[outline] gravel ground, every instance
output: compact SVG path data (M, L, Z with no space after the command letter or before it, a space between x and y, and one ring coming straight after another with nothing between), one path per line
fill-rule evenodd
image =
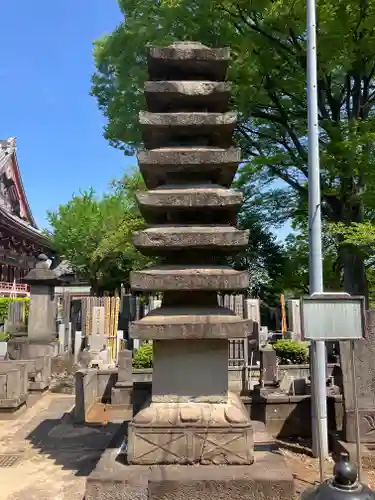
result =
M296 482L296 491L297 495L310 486L320 482L320 475L319 460L312 457L310 441L303 439L298 440L277 440L280 450L283 454L288 465L292 471ZM368 458L363 461L363 481L370 486L370 488L375 489L375 454L374 457ZM325 478L332 477L334 461L331 456L325 463Z

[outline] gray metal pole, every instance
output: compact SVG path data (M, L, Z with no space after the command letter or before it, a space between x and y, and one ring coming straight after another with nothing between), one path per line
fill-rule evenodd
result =
M319 136L317 86L317 61L316 38L316 9L315 0L307 0L307 83L308 105L308 191L309 233L309 264L310 294L323 292L323 272L321 231L321 204L320 181L319 148ZM312 405L316 409L312 412L313 422L313 454L320 457L321 464L328 456L328 436L326 390L326 350L324 341L316 341L311 350L314 356L313 368L315 372L311 378L313 385L313 392Z

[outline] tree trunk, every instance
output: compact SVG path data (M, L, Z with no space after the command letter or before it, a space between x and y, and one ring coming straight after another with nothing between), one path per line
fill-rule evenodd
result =
M342 245L339 252L341 264L343 269L344 281L344 291L353 295L361 295L365 296L367 302L368 296L368 285L366 275L366 271L363 257L359 249L352 245Z
M343 271L344 291L352 295L356 295L365 296L368 307L368 285L364 257L361 249L353 245L342 244L339 237L339 255L340 265ZM359 223L363 222L364 216L363 204L360 199L355 203L341 200L335 196L328 200L330 212L326 213L327 219L333 222L343 222L348 225L354 222Z

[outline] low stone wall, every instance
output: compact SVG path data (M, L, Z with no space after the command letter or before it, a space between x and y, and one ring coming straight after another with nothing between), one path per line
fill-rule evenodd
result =
M116 382L117 378L117 369L99 370L95 368L79 369L75 374L75 421L78 423L84 423L87 414L96 402L109 402L112 389Z
M7 366L10 369L20 366L26 367L26 373L27 389L30 391L43 391L48 388L51 378L51 358L48 356L31 359L0 361L1 367L5 370Z
M230 390L243 394L242 399L252 420L264 422L269 433L276 437L306 437L311 436L311 395L271 395L266 398L256 395L244 389L245 377L245 369L230 367L228 373ZM87 414L95 402L110 402L111 391L117 380L117 369L104 370L90 369L76 371L76 419L77 423L83 423ZM133 369L133 379L134 387L132 395L132 402L135 413L139 410L151 395L152 379L152 369ZM343 405L342 396L333 396L327 398L328 410L328 424L330 430L341 430L343 419ZM280 373L287 373L290 380L306 379L310 374L309 365L286 365L280 367ZM249 379L258 384L259 377L259 367L252 367L249 371ZM328 365L327 376L333 376L336 365Z
M310 437L312 432L311 425L311 395L297 396L283 396L271 395L266 398L262 398L258 396L248 397L242 398L245 405L252 420L260 421L264 423L269 433L276 437ZM343 399L341 395L327 397L327 406L328 428L333 431L337 431L342 429L343 421Z
M228 367L228 371L229 389L234 392L239 393L247 392L250 389L256 384L258 384L260 373L258 366L247 367L248 373L246 378L246 367ZM310 368L309 364L305 364L301 365L279 365L280 377L286 374L291 381L299 379L308 378L310 374ZM133 383L152 383L152 368L150 369L133 369ZM333 376L338 365L334 364L327 364L327 377ZM246 381L249 381L249 387L246 387Z
M20 407L27 400L28 388L28 374L27 365L23 363L19 363L4 361L0 361L0 409L5 410L14 410Z

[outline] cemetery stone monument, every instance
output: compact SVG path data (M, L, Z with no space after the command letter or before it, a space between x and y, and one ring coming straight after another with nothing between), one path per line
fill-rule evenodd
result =
M133 376L132 371L132 351L128 350L123 350L118 352L118 376L116 384L112 389L111 398L111 405L120 405L131 412L132 408Z
M149 405L140 411L129 425L128 460L132 464L182 463L249 464L253 462L252 425L244 406L236 395L228 393L228 339L245 337L250 328L249 321L237 316L230 310L218 306L217 291L240 291L248 287L248 273L215 264L216 256L236 253L247 245L250 232L237 230L233 225L242 199L241 192L228 189L236 170L239 152L231 149L232 135L236 122L236 113L227 112L230 87L224 80L230 54L225 50L209 50L198 44L178 44L166 49L152 49L149 58L149 81L144 85L148 112L140 112L140 122L146 151L139 154L139 166L149 192L138 193L137 198L141 213L150 227L133 235L133 243L141 252L161 257L166 264L131 274L131 286L134 292L154 293L163 292L162 306L153 310L144 318L131 325L131 337L154 342L152 399ZM195 56L206 53L210 60L202 64ZM176 61L174 53L185 59ZM228 176L223 185L223 170ZM157 173L158 179L149 179Z
M26 311L26 304L24 300L15 301L9 302L8 309L8 315L6 320L4 324L4 331L15 336L27 336L27 328L25 323Z
M148 111L139 113L145 150L138 154L139 168L149 191L137 194L138 205L148 227L134 235L133 244L143 253L160 257L159 265L131 273L132 293L163 294L161 306L150 311L147 316L132 323L130 333L133 338L153 341L153 375L151 399L129 423L125 465L121 466L108 449L87 481L85 500L104 498L128 499L135 498L192 500L237 498L292 498L293 480L281 457L262 448L262 452L254 451L254 428L246 409L238 396L228 392L228 339L246 337L253 323L236 315L231 309L218 306L217 292L234 293L248 288L249 274L220 264L223 256L237 252L248 244L249 232L235 229L236 215L242 199L241 192L229 189L240 161L240 151L231 147L237 113L228 112L230 85L225 79L230 59L229 49L210 49L196 42L180 42L165 48L151 48L148 58L149 81L145 82L145 94Z
M23 339L17 338L12 339L8 344L8 353L10 353L12 359L29 359L47 355L57 355L59 349L56 341L57 333L57 322L56 324L57 311L55 300L54 289L60 282L55 272L49 268L48 259L47 255L41 254L38 258L36 265L27 275L24 280L30 287L30 299L27 337ZM15 351L19 352L14 357Z

